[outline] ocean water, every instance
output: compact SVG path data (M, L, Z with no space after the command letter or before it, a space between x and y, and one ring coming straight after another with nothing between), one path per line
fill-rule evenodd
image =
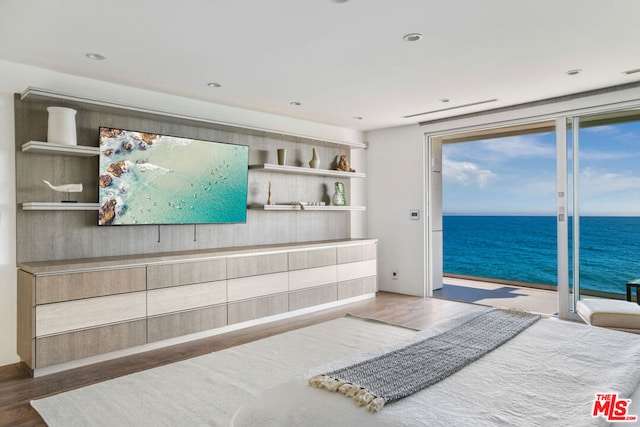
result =
M464 216L444 215L443 220L443 265L445 273L451 273L552 285L557 285L557 239L556 218L551 216ZM640 276L640 217L581 217L580 222L580 284L582 289L624 294L627 282Z

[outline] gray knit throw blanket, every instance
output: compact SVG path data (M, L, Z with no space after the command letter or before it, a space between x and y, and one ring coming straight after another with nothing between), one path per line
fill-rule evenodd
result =
M307 383L314 387L340 393L352 398L358 406L364 406L371 412L378 412L386 403L401 399L430 386L453 374L514 337L540 319L539 315L520 311L495 309L482 314L460 325L438 335L419 341L367 360L310 378Z

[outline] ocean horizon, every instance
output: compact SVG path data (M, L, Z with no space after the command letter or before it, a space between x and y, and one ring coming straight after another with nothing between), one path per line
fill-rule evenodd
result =
M548 215L480 215L447 213L443 215L443 272L451 274L457 274L557 286L557 232L556 217ZM637 255L640 251L640 216L580 216L580 282L582 290L587 290L625 294L627 282L640 277L640 266L637 261ZM569 218L569 230L571 242L571 218Z

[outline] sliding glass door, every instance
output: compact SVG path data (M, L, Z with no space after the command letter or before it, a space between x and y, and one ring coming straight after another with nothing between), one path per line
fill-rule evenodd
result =
M640 248L640 111L631 110L591 116L571 117L565 123L564 137L558 133L558 216L559 268L566 269L566 295L560 295L560 311L575 312L575 305L580 298L589 297L624 299L626 294L626 283L640 277L640 264L636 261ZM563 182L566 182L566 199L561 196ZM561 237L566 226L566 240ZM563 150L566 154L566 159L561 158ZM563 278L559 272L559 285ZM566 258L561 255L566 250Z
M501 159L510 153L521 157L529 153L540 155L547 153L553 162L553 140L555 134L556 220L558 315L567 318L575 317L576 302L583 297L626 299L626 282L640 278L640 264L637 259L640 252L640 109L587 116L563 117L550 121L429 137L429 154L427 158L428 217L430 224L427 228L430 259L427 271L428 294L442 286L443 237L442 219L443 197L442 182L451 179L451 164L454 159L463 173L494 171L496 159ZM498 200L535 200L535 189L541 186L521 186L515 196L504 196ZM491 156L480 153L474 145L455 144L479 140L494 152ZM529 172L519 166L520 174L540 178L546 173L544 168ZM547 152L534 136L546 133L551 140ZM461 198L463 207L468 208L473 200L470 196ZM455 153L446 150L445 161L443 166L443 144L455 148ZM449 213L462 211L460 206L449 206L445 211ZM534 268L543 269L542 263L526 260ZM552 178L543 189L553 194ZM481 159L488 159L495 163L480 167ZM514 142L504 137L528 135ZM552 230L545 242L553 244ZM548 211L553 216L553 195ZM516 162L510 159L509 164L514 167ZM494 141L486 141L491 138L501 138ZM553 175L553 163L549 175ZM475 196L482 195L477 189ZM498 206L493 202L486 205ZM504 173L495 176L508 176Z

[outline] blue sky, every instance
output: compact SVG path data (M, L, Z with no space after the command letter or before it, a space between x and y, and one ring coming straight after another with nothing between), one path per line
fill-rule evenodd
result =
M443 145L443 207L446 214L555 215L556 166L555 153L555 133L546 133ZM581 215L640 216L640 122L585 128L580 132Z

